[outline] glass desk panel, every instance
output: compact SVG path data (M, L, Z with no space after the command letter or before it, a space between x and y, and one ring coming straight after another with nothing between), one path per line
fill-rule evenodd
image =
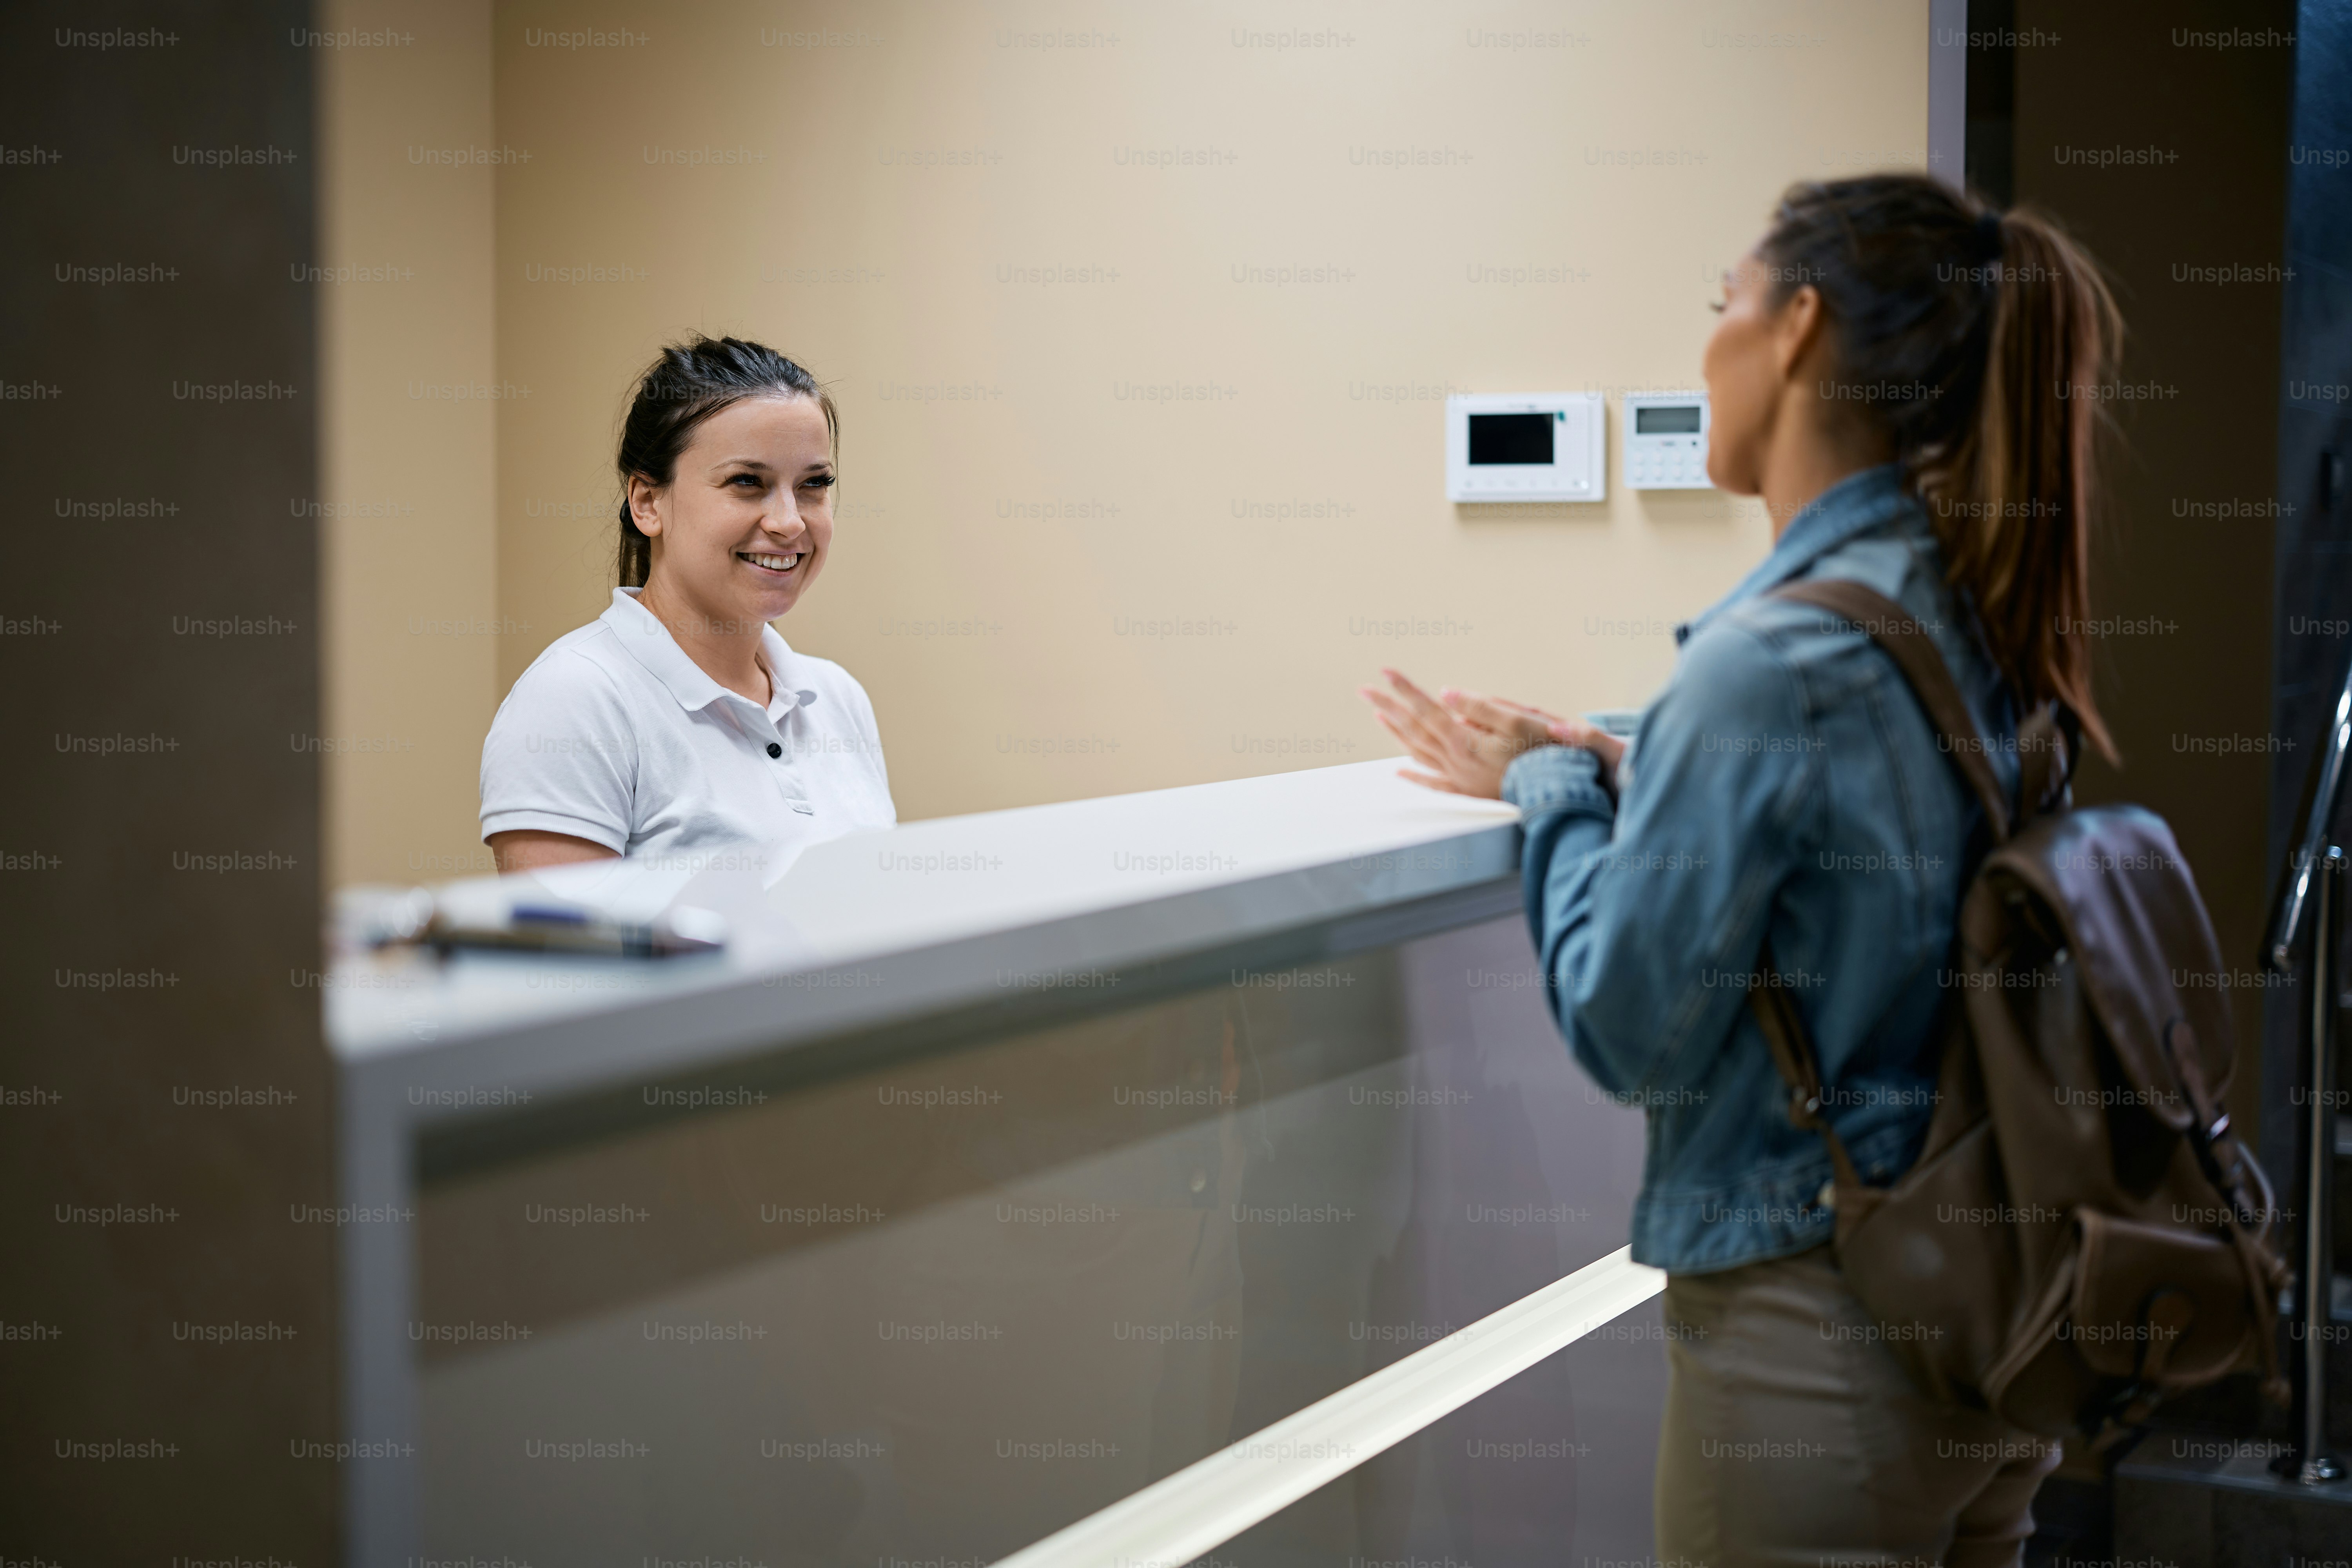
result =
M1641 1164L1641 1118L1601 1096L1571 1063L1542 1004L1523 926L1506 920L1277 974L1234 970L1219 984L804 1083L781 1079L757 1063L642 1090L689 1110L667 1121L473 1166L426 1184L418 1215L422 1541L428 1557L639 1566L648 1559L782 1563L965 1563L1002 1556L1277 1420L1622 1246ZM1470 1408L1556 1401L1549 1362Z

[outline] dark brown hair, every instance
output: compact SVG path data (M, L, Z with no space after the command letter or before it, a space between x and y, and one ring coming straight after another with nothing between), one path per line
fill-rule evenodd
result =
M730 337L712 339L698 335L686 342L667 347L641 376L621 431L615 464L622 484L616 570L619 586L643 587L651 571L652 539L637 529L628 503L627 484L634 476L657 486L671 482L677 462L700 423L743 398L761 395L806 396L819 404L837 455L838 420L834 403L810 373L793 360L760 343Z
M2112 760L2116 752L2092 696L2088 574L2104 407L2123 334L2122 318L2097 263L2052 220L2024 208L2000 213L1925 175L1901 174L1793 185L1783 195L1758 256L1770 268L1780 300L1810 284L1819 291L1832 332L1837 383L1824 390L1837 405L1881 428L1935 523L1948 579L1970 604L2001 672L2025 711L2056 700L2074 711L2089 741Z

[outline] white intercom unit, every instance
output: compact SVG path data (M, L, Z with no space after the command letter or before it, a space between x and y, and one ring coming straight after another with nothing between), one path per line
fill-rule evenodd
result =
M1627 394L1622 400L1622 473L1629 489L1646 489L1712 488L1706 471L1710 416L1707 396L1704 391L1654 394Z
M1606 499L1605 404L1598 392L1510 395L1455 395L1447 399L1447 498L1457 502L1597 501Z

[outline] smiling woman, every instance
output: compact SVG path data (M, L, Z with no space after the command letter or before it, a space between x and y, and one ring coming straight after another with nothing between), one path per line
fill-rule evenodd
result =
M875 719L863 687L835 662L794 652L768 624L793 609L826 561L832 542L838 416L808 371L765 346L736 339L699 339L667 349L639 381L615 459L625 494L620 510L616 589L604 616L552 643L514 685L485 741L480 786L482 834L504 872L622 855L681 868L753 868L772 882L810 843L896 822Z

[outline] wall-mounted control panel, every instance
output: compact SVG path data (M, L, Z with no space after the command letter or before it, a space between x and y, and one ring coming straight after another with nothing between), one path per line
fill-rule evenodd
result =
M1606 499L1605 404L1598 392L1513 395L1458 395L1447 398L1447 498L1457 502L1600 501Z
M1706 471L1710 416L1706 393L1627 394L1622 400L1622 456L1621 470L1625 484L1635 489L1712 489Z

